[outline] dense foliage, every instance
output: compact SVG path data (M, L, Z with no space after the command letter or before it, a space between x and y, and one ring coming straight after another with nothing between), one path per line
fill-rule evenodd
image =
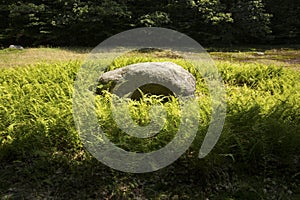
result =
M300 139L300 92L300 73L296 70L282 68L277 66L254 63L231 63L227 61L217 61L217 65L226 87L228 109L224 128L220 139L212 152L203 159L197 159L197 153L210 120L209 96L197 86L197 91L202 93L199 100L201 119L197 137L191 148L175 163L159 171L147 174L131 174L116 171L97 161L84 149L75 129L72 114L72 97L74 80L82 62L78 61L51 63L43 62L27 66L0 68L0 92L0 194L2 199L199 199L299 199ZM100 117L99 124L111 133L110 138L120 146L135 151L146 151L152 148L158 149L172 138L174 130L178 127L178 113L173 101L165 104L167 111L172 113L169 117L165 128L158 136L144 143L124 137L112 122L108 106L110 97L103 95L96 99L97 110ZM111 69L138 62L168 60L178 64L192 72L192 66L180 58L133 55L117 59L111 65ZM156 103L157 99L144 97L144 101L134 102L132 117L136 120L147 120L147 104ZM197 85L201 84L201 76L197 76ZM15 56L28 50L19 52L15 50ZM0 53L8 53L3 49Z
M296 0L214 0L145 0L141 1L129 0L60 0L47 1L27 0L22 1L10 0L0 0L0 46L18 43L26 46L49 45L95 46L104 39L121 31L137 27L152 26L171 28L187 34L196 39L202 44L270 43L288 43L292 44L300 42L300 1Z

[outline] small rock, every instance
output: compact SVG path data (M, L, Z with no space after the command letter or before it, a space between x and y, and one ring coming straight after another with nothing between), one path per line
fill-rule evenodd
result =
M23 50L24 48L20 45L11 45L10 44L9 49L16 49Z
M265 55L265 53L263 52L256 52L256 55L261 56Z

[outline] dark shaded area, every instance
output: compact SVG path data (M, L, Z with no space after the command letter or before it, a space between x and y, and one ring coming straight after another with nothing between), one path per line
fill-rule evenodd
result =
M70 0L38 1L34 0L18 1L0 1L0 47L7 47L11 44L19 44L25 46L37 46L41 45L60 46L95 46L108 37L126 30L138 27L163 27L173 29L188 35L204 45L267 44L286 44L291 45L300 43L300 0L287 0L283 1L277 0L230 0L194 1L188 0L174 1L146 0L142 1L126 0L100 0Z
M168 88L164 86L157 84L148 84L144 85L135 90L132 94L131 97L132 100L139 100L143 97L143 93L145 95L155 95L159 96L159 95L167 97L170 96L174 96L173 92Z

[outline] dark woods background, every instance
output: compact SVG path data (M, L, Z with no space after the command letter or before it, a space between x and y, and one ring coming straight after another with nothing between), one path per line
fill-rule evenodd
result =
M286 44L291 45L300 43L300 0L294 0L180 0L66 0L26 0L22 1L12 0L0 0L0 47L6 47L10 44L20 44L26 46L48 45L55 46L94 46L110 36L122 31L138 27L162 27L174 29L190 36L202 44L210 45L259 44Z

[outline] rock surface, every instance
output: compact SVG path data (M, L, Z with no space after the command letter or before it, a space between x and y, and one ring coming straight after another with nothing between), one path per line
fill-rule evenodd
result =
M111 71L105 73L100 76L98 80L100 84L104 85L110 83L110 91L119 96L120 97L128 97L134 99L138 99L141 95L139 91L140 90L145 94L166 95L185 96L194 96L196 88L196 81L192 74L191 74L180 66L171 62L146 62L144 63L139 63L130 65Z

